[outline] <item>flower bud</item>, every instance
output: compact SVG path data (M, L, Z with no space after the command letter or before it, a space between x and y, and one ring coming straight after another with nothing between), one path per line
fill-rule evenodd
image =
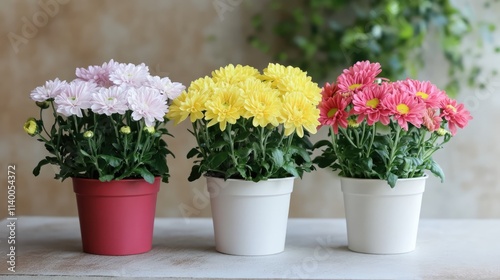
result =
M354 128L356 128L360 126L360 125L357 121L353 119L349 119L348 122L348 126Z
M91 138L95 135L94 134L92 131L88 130L89 131L85 131L83 135L85 138Z
M36 103L35 101L36 105L42 109L46 109L49 108L50 103L47 101L41 101L43 102L36 101Z
M25 123L23 127L24 131L30 135L31 136L32 136L38 133L38 126L35 118L29 118Z
M131 128L128 126L122 126L120 129L120 131L121 133L126 135L131 133Z
M154 126L146 126L145 128L144 126L144 131L149 132L147 133L153 134L155 133L155 129Z
M449 133L448 131L443 128L439 128L436 132L439 136L443 136L447 134L448 133Z

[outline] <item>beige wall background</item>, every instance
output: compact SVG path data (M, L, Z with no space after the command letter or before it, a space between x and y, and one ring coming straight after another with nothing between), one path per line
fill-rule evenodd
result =
M17 215L44 215L67 216L76 215L76 203L70 180L61 183L53 179L53 169L45 167L39 177L32 176L32 169L46 153L42 145L24 133L22 126L26 119L39 113L29 98L30 91L51 78L74 79L74 68L103 63L112 58L121 62L146 63L154 74L168 76L187 85L193 80L229 63L249 64L260 69L270 61L269 57L247 45L247 36L251 30L250 19L255 13L269 10L269 0L151 0L147 1L115 0L1 0L0 5L0 85L2 102L0 102L1 128L0 150L2 187L0 206L0 217L6 217L7 165L16 164ZM468 105L475 119L436 156L448 176L442 185L435 177L428 180L422 208L422 218L500 218L500 168L497 159L500 154L500 133L497 128L500 117L500 79L483 75L478 78L489 82L485 89L464 89L458 98ZM177 158L168 160L171 171L171 182L162 186L158 198L157 217L181 217L210 216L210 208L203 179L189 184L187 180L191 167L191 161L185 159L186 152L196 144L187 130L189 123L184 123L176 127L168 126L175 137L167 140ZM343 204L338 177L327 170L318 170L296 181L291 203L290 217L344 217ZM436 44L430 40L424 47L427 51L428 63L420 78L430 79L439 85L445 85L446 70L443 58L435 52ZM499 24L500 3L485 10L482 1L455 1L456 5L471 14L472 21L489 20ZM470 58L488 71L498 66L500 59L490 47L481 58ZM489 37L489 44L498 43L498 34L494 33ZM326 130L313 137L313 142L326 136ZM227 10L216 10L221 3L226 5ZM13 42L8 37L18 36Z

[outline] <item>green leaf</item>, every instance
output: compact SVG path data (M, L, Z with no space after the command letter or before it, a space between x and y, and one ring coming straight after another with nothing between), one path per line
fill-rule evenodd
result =
M217 170L221 164L227 160L228 160L229 157L227 152L220 152L213 155L209 156L208 161L208 165L210 170Z
M277 168L281 168L283 166L284 162L284 156L283 151L282 151L279 149L274 149L272 152L272 157L273 161Z
M437 162L436 162L432 159L430 159L430 167L429 169L433 174L441 179L441 182L444 182L445 178L445 175L443 171Z
M193 148L188 152L187 157L189 159L193 157L201 154L199 150L197 148Z
M398 176L397 175L393 173L389 173L387 179L387 181L391 188L394 188L396 183L398 179Z
M85 151L86 150L80 149L80 153L85 156L91 158L93 157Z
M188 178L188 181L191 182L192 182L200 178L202 174L201 173L201 167L198 165L194 165L192 168L191 172Z
M316 142L313 147L313 149L317 149L322 147L324 146L331 147L332 145L332 143L330 141L326 140L321 140L317 142Z
M33 170L33 174L34 176L38 176L40 172L42 166L47 165L45 164L49 164L49 161L46 159L42 159L44 160L41 160Z
M104 175L99 177L99 180L102 182L108 182L114 179L114 175L110 174L111 175Z
M284 169L290 174L295 177L300 177L300 176L297 170L293 164L292 163L288 163L284 165L283 168Z
M98 157L103 159L107 162L106 163L113 167L117 167L121 164L123 160L120 158L108 155L99 155Z
M151 184L154 183L155 178L154 176L148 169L144 168L139 168L137 169L144 180Z

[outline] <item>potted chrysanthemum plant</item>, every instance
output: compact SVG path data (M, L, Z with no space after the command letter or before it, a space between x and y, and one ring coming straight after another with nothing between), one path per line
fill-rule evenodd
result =
M457 128L464 128L471 118L470 113L460 104L430 82L410 79L394 82L378 77L382 70L380 64L362 61L343 71L332 84L326 83L322 90L322 99L319 106L321 125L329 127L329 140L322 140L315 144L315 148L324 148L321 154L313 160L321 168L329 168L339 171L344 198L348 232L349 249L356 251L370 253L399 253L411 251L415 248L418 223L422 194L425 188L426 170L444 180L444 173L432 157L435 152L443 147L457 132Z
M319 113L317 105L321 98L320 89L304 71L290 66L286 67L278 64L270 64L262 72L250 66L230 65L213 71L211 77L204 77L193 81L187 90L174 100L167 115L177 123L189 118L192 123L192 132L198 144L188 154L188 158L196 158L189 180L193 181L205 174L210 195L215 234L216 248L220 252L239 255L261 255L277 253L283 251L284 247L290 196L294 179L314 169L311 158L312 146L308 138L309 133L316 133Z
M35 176L39 175L42 166L49 164L57 166L55 179L72 178L74 190L76 194L84 252L108 255L126 255L146 252L151 249L152 236L157 194L159 190L160 181L168 182L169 172L166 156L170 153L162 136L169 134L165 126L166 116L171 101L179 95L185 88L181 83L171 82L169 78L150 75L148 67L142 63L138 65L119 63L112 60L102 65L76 69L76 79L68 82L57 79L49 81L31 92L31 97L40 108L39 118L30 118L23 127L27 133L43 143L49 154L32 170Z

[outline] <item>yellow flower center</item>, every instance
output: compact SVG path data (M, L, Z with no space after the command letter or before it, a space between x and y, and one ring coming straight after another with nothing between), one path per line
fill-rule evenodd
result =
M426 99L428 98L428 94L424 92L419 91L419 92L416 93L416 96L423 98L421 99Z
M452 105L448 104L446 107L446 108L452 110L455 114L457 111L457 109Z
M338 110L338 108L334 108L330 109L327 113L327 116L330 118L334 116Z
M377 98L373 98L366 102L366 106L373 108L373 109L377 107L379 103L379 99Z
M353 84L349 86L349 90L354 90L362 86L362 84L356 83L357 84Z
M400 103L402 104L397 105L396 110L397 108L397 110L400 114L404 115L408 113L410 109L409 108L406 104Z

